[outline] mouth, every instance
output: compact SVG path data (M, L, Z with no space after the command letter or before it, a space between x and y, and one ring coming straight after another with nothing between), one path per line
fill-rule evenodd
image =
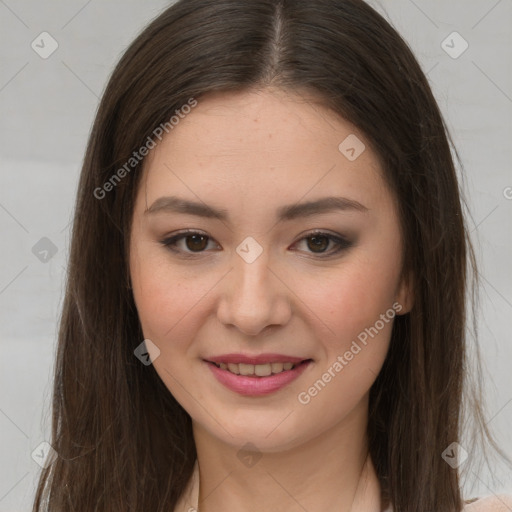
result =
M313 359L303 359L286 356L269 357L269 355L262 355L255 357L230 354L231 355L215 357L215 361L203 359L204 364L209 367L214 377L224 386L237 394L252 397L265 396L283 389L301 376L313 362ZM240 363L240 359L246 360Z
M229 362L217 362L205 360L208 363L220 369L231 373L237 375L252 377L266 377L294 370L298 367L312 361L312 359L307 359L297 362L293 362L289 361L285 362L271 362L260 364L254 364Z

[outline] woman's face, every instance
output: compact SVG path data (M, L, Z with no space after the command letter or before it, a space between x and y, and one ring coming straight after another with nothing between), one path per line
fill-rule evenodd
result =
M135 204L130 249L130 270L135 302L154 367L165 385L201 429L223 442L239 447L249 441L262 451L277 451L294 447L355 418L366 422L368 391L379 372L388 349L394 315L408 312L411 300L406 284L400 282L402 248L396 205L381 176L378 159L356 127L319 106L292 95L266 89L262 92L220 93L203 98L148 155Z

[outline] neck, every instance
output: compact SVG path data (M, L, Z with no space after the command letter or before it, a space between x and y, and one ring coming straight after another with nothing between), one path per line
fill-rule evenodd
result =
M380 486L368 450L366 431L367 419L367 404L364 400L349 416L329 430L321 433L305 442L297 441L296 445L284 451L276 451L253 454L253 458L241 459L240 449L245 443L235 446L224 443L193 421L193 428L200 474L199 505L198 512L218 512L228 510L240 512L254 512L264 510L272 510L278 512L289 512L303 510L310 512L380 512Z

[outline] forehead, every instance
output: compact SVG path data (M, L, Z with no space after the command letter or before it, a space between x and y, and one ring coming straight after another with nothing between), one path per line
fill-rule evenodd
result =
M295 202L332 192L352 197L358 201L377 199L384 191L378 159L359 130L354 126L320 104L315 97L288 93L279 90L213 93L198 100L198 104L187 114L180 117L179 121L147 157L145 161L142 181L147 205L162 195L180 192L192 199L215 196L218 205L249 202L264 205ZM349 158L342 152L348 149L356 150L356 159Z

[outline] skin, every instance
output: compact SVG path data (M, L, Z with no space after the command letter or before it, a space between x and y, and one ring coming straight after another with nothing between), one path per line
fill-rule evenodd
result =
M244 93L216 93L200 99L197 105L147 157L134 209L130 246L130 272L134 296L145 338L152 340L161 353L152 352L153 365L164 383L192 418L200 472L200 512L277 510L282 511L380 511L380 488L367 449L368 393L386 357L393 322L389 321L307 405L299 402L298 395L312 386L364 330L373 325L397 301L402 315L411 309L412 295L406 282L400 280L402 245L395 199L384 183L378 159L361 133L354 126L320 106L313 98L268 88ZM258 354L269 352L314 359L312 364L296 380L277 392L261 397L246 397L231 391L218 382L203 360L222 353ZM335 195L359 201L368 211L340 210L287 221L276 221L276 208ZM173 212L143 213L159 198L170 194L228 211L228 222ZM322 254L307 237L313 229L348 238L353 244L335 255L336 244L331 241ZM182 238L173 252L159 242L183 229L195 229L210 238L203 244ZM349 161L337 148L349 134L355 134L367 147L355 161ZM235 250L248 235L254 238L264 251L253 263L247 263ZM244 465L236 454L249 441L261 457L251 468Z

